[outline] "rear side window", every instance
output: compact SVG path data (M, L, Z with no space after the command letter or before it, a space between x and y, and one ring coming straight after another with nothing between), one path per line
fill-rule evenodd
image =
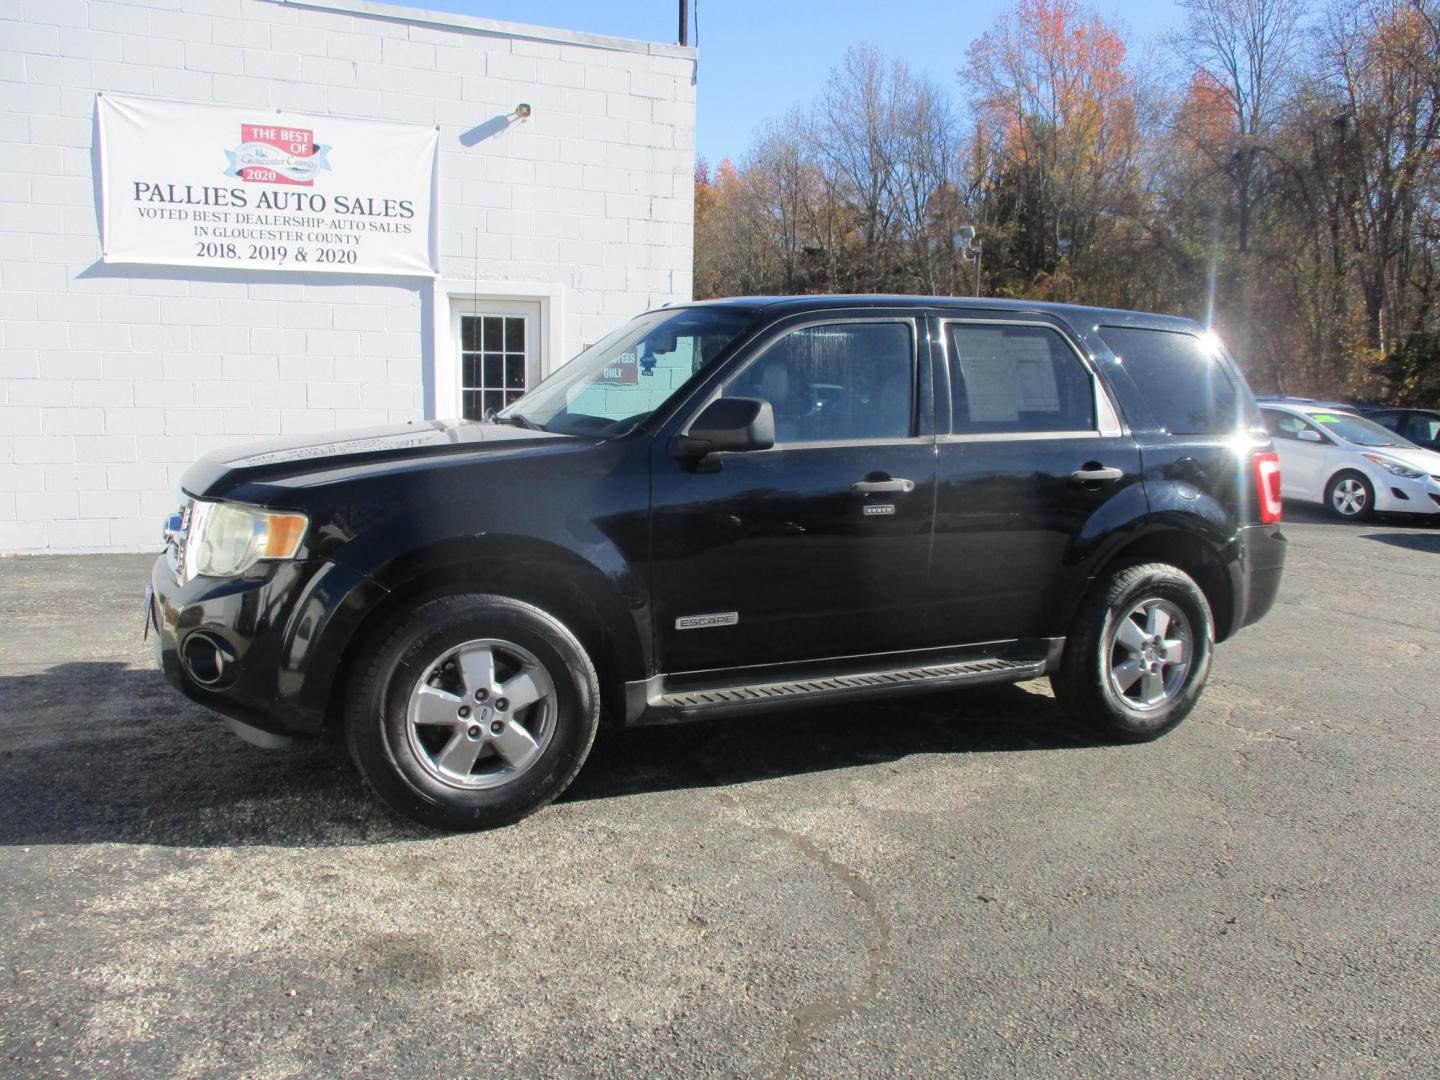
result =
M1245 425L1246 417L1238 389L1217 355L1194 334L1135 328L1101 327L1098 334L1117 356L1154 413L1160 426L1171 435L1228 434Z
M1094 383L1088 370L1056 331L1039 326L953 323L947 325L950 349L953 420L955 434L1093 431L1096 427Z

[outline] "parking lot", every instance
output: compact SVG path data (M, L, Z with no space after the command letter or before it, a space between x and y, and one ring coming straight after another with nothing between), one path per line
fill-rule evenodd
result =
M1192 719L1154 745L1096 746L1066 726L1042 682L882 705L603 735L571 794L533 819L497 833L447 837L412 828L366 798L339 742L274 753L251 748L164 685L139 634L147 557L42 558L0 561L0 1074L100 1075L893 1075L1433 1074L1440 1059L1440 732L1440 530L1391 521L1349 526L1295 513L1286 581L1274 615L1218 650L1209 690Z

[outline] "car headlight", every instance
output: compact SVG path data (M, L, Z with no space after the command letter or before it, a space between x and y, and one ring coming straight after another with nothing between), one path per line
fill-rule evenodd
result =
M1406 465L1399 461L1375 454L1362 454L1364 458L1380 466L1393 475L1408 479L1420 479L1426 476L1424 472Z
M303 514L291 512L272 512L262 508L236 504L195 501L191 512L185 552L185 575L187 580L199 576L230 577L241 575L261 559L286 559L294 557L301 545L308 525L308 518Z

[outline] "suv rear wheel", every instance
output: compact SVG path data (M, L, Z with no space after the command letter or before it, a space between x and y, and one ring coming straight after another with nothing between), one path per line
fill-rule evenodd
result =
M577 638L557 620L535 607L512 599L484 594L460 594L430 599L399 619L360 659L346 712L347 741L363 778L393 809L421 823L444 829L481 829L512 823L550 802L568 786L587 756L598 726L600 696L596 671Z
M1057 698L1068 714L1104 737L1134 742L1155 738L1179 723L1197 703L1208 675L1214 639L1213 616L1202 590L1187 573L1163 562L1122 567L1098 582L1075 619L1059 670L1051 679Z

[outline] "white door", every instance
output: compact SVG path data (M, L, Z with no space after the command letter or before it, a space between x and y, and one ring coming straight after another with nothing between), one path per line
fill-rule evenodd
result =
M540 379L541 317L540 305L534 302L462 298L451 298L452 336L459 359L455 369L460 415L468 419L480 419L518 399Z
M1315 426L1296 414L1264 409L1263 414L1267 427L1273 437L1281 468L1282 494L1313 502L1324 501L1323 486L1330 473L1328 464L1334 452L1333 440Z

